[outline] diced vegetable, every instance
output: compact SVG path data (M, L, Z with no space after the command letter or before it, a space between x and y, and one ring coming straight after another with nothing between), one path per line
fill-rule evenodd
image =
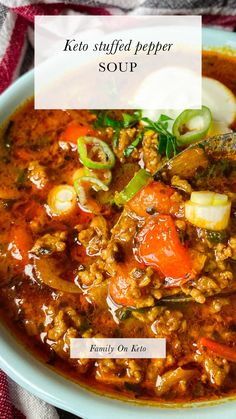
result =
M133 198L128 201L127 206L138 215L143 217L147 217L151 213L159 212L160 213L169 214L172 207L180 204L171 201L171 197L175 191L173 188L162 183L157 181L157 182L152 181L145 186L135 194Z
M135 305L135 301L132 297L128 296L129 291L130 289L131 279L128 275L128 272L118 269L118 271L116 274L115 279L114 277L112 278L110 283L109 290L111 296L115 303L126 306L133 306Z
M214 193L216 192L204 191L196 191L191 193L191 201L194 203L202 205L222 205L226 204L228 200L228 196L224 194Z
M202 205L208 205L212 204L212 203L214 196L214 192L206 191L196 191L191 193L191 201L194 203Z
M218 356L232 362L236 362L236 348L232 348L224 344L219 343L214 340L205 337L201 337L198 341L197 344L198 348L203 349L201 348L205 348L207 349L217 356Z
M81 293L80 288L74 283L65 280L61 278L58 269L54 260L49 258L44 259L43 258L39 259L35 259L34 264L36 275L39 281L45 284L50 287L60 291L71 293Z
M147 265L151 266L159 272L166 278L167 286L175 286L183 283L194 277L194 273L190 256L186 247L181 244L173 219L168 215L160 215L148 221L147 223L137 236L137 240L139 244L138 253L140 260Z
M109 286L109 292L111 297L116 304L122 305L128 307L135 307L135 298L130 295L130 291L132 279L129 274L135 267L140 266L140 264L135 259L128 262L130 263L128 264L123 263L116 266L116 274L111 278Z
M75 209L76 205L76 195L75 191L73 187L69 185L64 184L62 185L58 185L51 189L48 196L48 205L50 209L51 215L56 216L60 216L69 214L71 211Z
M100 211L100 206L91 195L91 192L96 192L100 190L107 191L108 191L108 187L101 181L98 178L90 176L85 176L78 178L74 183L74 187L79 200L79 202L82 208L86 211L94 213L99 213Z
M121 192L116 194L114 201L117 206L121 206L123 205L133 197L143 186L147 184L147 182L151 179L151 175L145 170L144 169L140 169L131 180L127 185Z
M78 139L78 150L82 164L86 167L93 169L111 169L115 164L115 156L108 144L98 138L92 137L83 136Z
M211 125L212 118L211 114L210 109L205 106L203 106L201 110L197 110L187 109L185 110L178 116L173 125L172 131L176 138L179 145L186 145L198 140L204 137L207 133Z
M62 141L69 142L75 144L77 144L77 141L79 137L90 135L94 135L95 131L89 126L85 126L75 123L77 122L72 122L72 123L68 125L64 132L62 133L61 138Z
M193 192L189 201L185 203L185 216L189 222L198 227L216 231L219 230L224 230L228 225L230 217L231 203L228 199L227 195L206 191L201 191L197 192Z
M228 200L228 196L224 194L216 193L214 195L212 204L216 206L221 205L227 204Z
M156 389L155 391L158 396L161 396L169 391L173 386L178 385L180 381L188 381L192 379L196 374L197 372L198 371L193 369L185 370L179 366L177 369L173 370L167 372L161 376L158 376L156 385Z

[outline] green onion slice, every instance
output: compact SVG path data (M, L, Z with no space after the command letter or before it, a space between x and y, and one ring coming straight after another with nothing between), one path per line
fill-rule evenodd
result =
M92 194L94 191L97 192L101 190L106 191L110 188L106 185L96 177L88 176L84 176L79 178L74 181L74 187L78 197L81 207L86 211L94 213L99 213L100 211L100 206L93 197Z
M121 206L123 205L133 197L141 188L145 186L152 176L145 170L144 169L140 169L126 186L120 193L116 193L115 197L114 198L114 202L117 206Z
M85 176L96 177L106 185L108 185L111 183L112 177L112 173L110 169L102 170L90 169L86 167L82 167L75 171L75 172L73 175L73 181L75 181L80 178Z
M173 125L172 131L175 136L177 140L178 145L187 145L204 137L207 133L210 127L212 121L212 117L211 112L209 108L203 105L202 109L198 110L186 109L178 116Z
M83 136L78 139L78 150L82 164L86 167L93 169L110 169L114 166L115 162L115 156L108 144L98 138L92 137Z

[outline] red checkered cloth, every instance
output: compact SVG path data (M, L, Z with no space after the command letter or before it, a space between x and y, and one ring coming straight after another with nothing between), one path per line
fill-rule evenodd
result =
M4 372L0 370L0 418L3 419L59 419L58 413L54 407L47 403L41 400L24 389L8 377Z
M75 0L57 1L43 0L0 0L0 93L4 91L12 82L16 78L21 74L33 66L33 35L34 15L48 15L65 14L69 12L97 15L130 13L128 14L198 14L203 15L203 23L207 25L222 27L229 30L236 30L236 13L235 0L217 0L213 2L210 0L199 1L193 0L175 0L173 3L168 0L88 0Z
M24 419L27 417L24 415L14 406L10 397L9 388L7 377L1 370L0 373L0 418L3 419Z
M236 13L235 0L204 0L200 1L194 0L176 0L172 2L168 0L81 0L52 1L48 0L0 0L0 93L4 91L18 76L33 67L33 32L35 15L52 15L74 13L97 15L122 14L126 13L136 15L154 14L158 15L177 14L203 15L203 24L210 26L219 27L232 31L236 31ZM25 418L40 419L55 419L59 416L53 407L38 399L9 379L0 370L0 419L21 419Z

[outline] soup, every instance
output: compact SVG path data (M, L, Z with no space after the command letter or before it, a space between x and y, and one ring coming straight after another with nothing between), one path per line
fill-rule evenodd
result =
M236 298L235 289L236 233L236 182L234 158L223 157L215 159L206 155L202 146L186 161L185 151L174 169L163 171L163 165L191 143L223 130L232 131L235 127L235 121L226 127L226 121L211 122L211 109L205 107L196 114L186 111L175 119L172 132L168 126L170 120L167 115L161 115L156 123L137 111L35 111L31 99L12 115L1 135L0 154L0 224L0 292L1 316L22 342L44 362L92 389L131 399L155 402L179 402L216 399L236 392ZM167 354L166 359L70 359L70 337L166 338ZM235 76L236 68L235 58L207 51L203 56L203 75L220 81L236 94ZM200 117L204 126L190 128L194 116ZM199 161L197 169L191 166Z

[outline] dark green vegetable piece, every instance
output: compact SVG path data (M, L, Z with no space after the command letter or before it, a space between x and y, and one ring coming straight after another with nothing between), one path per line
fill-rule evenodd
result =
M118 127L116 128L115 129L115 130L113 138L113 146L115 149L118 145L118 141L120 130Z
M152 130L158 134L159 143L158 147L158 151L160 155L165 156L169 159L174 156L178 153L178 150L176 141L176 137L169 131L168 130L168 121L172 119L166 115L161 114L158 120L159 121L154 122L152 121L148 118L142 118L142 122L143 120L147 125L145 126L145 130Z
M206 233L206 237L211 243L216 244L221 243L225 243L227 240L227 235L226 231L215 231L207 230Z
M79 331L82 333L88 330L91 326L88 320L89 319L84 318L82 321L81 325L79 327Z
M133 114L126 113L122 113L123 120L117 120L111 117L108 113L108 111L92 111L97 114L97 118L94 124L95 129L96 128L101 127L111 127L114 129L113 146L113 147L117 147L118 138L120 133L121 128L127 128L132 127L136 124L141 120L142 114L141 110L137 110L136 112L135 110Z
M9 150L10 149L12 145L11 130L14 124L15 123L11 120L10 120L5 131L3 135L3 139L4 147Z
M157 301L156 304L157 306L170 303L185 303L191 301L193 301L193 297L189 295L181 294L176 294L178 295L168 296L170 297L165 297Z
M126 128L134 126L135 124L141 120L142 116L142 112L141 110L137 110L136 112L135 110L133 114L125 113L122 114L123 118L123 127Z
M127 319L130 318L130 317L132 313L133 312L129 309L124 309L126 310L122 310L119 314L119 318L122 322L123 321Z
M7 209L11 209L14 204L16 201L15 199L6 199L2 200L4 208Z
M25 182L27 179L27 169L21 169L23 168L19 169L19 173L16 183L17 188L20 188L24 186Z

